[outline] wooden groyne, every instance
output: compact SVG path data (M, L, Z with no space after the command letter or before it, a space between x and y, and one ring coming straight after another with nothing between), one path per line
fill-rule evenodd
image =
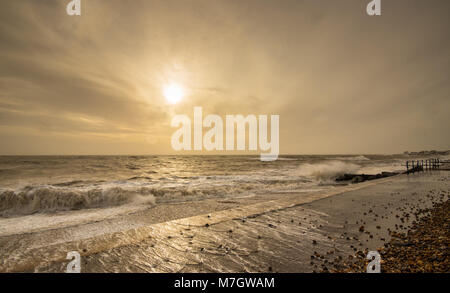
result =
M434 159L420 160L407 160L405 166L406 166L406 170L405 174L408 174L422 171L439 169L441 164L441 162L439 158L432 158Z

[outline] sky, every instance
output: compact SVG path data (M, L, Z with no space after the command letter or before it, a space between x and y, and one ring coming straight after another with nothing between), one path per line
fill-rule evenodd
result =
M169 140L176 129L169 124L176 113L192 116L194 106L202 106L204 114L280 115L280 153L285 154L353 154L398 153L409 151L450 149L450 17L450 0L382 0L382 16L368 16L365 9L370 0L141 0L82 0L82 16L68 16L65 9L70 0L2 0L0 8L0 155L59 155L174 154ZM185 95L179 103L171 104L164 97L164 86L175 82L184 88Z

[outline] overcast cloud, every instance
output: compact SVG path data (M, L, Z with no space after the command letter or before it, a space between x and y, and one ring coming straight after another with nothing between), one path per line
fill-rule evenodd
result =
M390 153L427 149L450 149L450 82L450 2L446 0L382 0L382 17L368 17L364 8L370 0L271 0L159 0L82 0L82 17L66 16L65 6L70 0L5 0L0 4L0 154L156 154L171 153L170 137L175 129L169 127L173 114L192 114L194 106L203 106L205 114L280 114L280 152L293 154L366 153ZM173 81L183 84L189 94L175 107L165 101L161 89L164 84Z

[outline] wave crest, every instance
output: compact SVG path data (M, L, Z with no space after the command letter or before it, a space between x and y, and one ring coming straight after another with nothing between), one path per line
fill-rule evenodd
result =
M312 177L317 180L321 181L325 181L332 180L336 178L340 175L347 173L353 173L357 172L360 168L360 166L356 164L339 161L329 161L331 162L312 164L307 163L301 165L299 171L299 175L303 176Z
M39 188L29 188L18 192L10 191L4 191L0 193L0 216L6 217L9 216L19 216L28 215L40 212L53 212L94 208L100 208L111 207L129 203L137 203L154 204L155 200L153 194L144 194L129 190L125 190L119 187L115 187L107 189L93 189L87 190L65 189L50 187L41 187Z

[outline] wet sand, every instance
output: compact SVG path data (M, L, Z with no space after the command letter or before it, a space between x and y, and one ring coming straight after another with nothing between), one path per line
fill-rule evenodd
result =
M78 250L82 256L81 272L308 272L319 271L360 251L375 250L391 239L388 231L406 231L411 223L405 213L418 207L427 208L444 193L447 198L450 192L449 173L445 171L435 171L427 173L404 175L336 188L329 191L306 194L277 194L270 198L245 198L229 200L211 200L194 203L162 206L97 223L0 237L0 244L3 254L1 258L0 271L64 272L68 262L65 258L68 251ZM106 226L110 233L102 234Z

